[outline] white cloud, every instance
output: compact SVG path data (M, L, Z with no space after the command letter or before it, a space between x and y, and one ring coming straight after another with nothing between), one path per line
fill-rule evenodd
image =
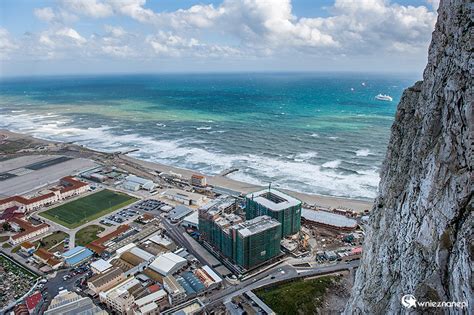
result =
M54 10L53 8L49 7L40 8L34 9L34 15L40 20L44 22L51 23L66 24L71 23L77 21L77 16L63 9Z
M121 37L127 34L127 33L122 27L118 26L105 25L104 27L106 32L111 36L114 37Z
M16 50L20 47L11 39L9 32L5 28L0 28L0 58L3 59L9 59L11 54Z
M100 0L61 0L64 7L71 11L75 14L84 15L95 18L101 18L109 16L113 14L113 11L110 5L106 3L104 3Z
M436 15L429 7L401 5L387 0L335 0L325 17L295 16L291 0L224 0L219 4L201 4L168 12L155 12L146 6L146 0L58 0L59 5L35 9L34 13L37 18L48 23L47 29L31 34L30 38L16 41L9 40L10 46L19 46L25 55L51 58L108 56L116 58L133 58L139 60L150 60L157 57L193 57L202 59L235 58L243 60L279 58L312 59L350 60L354 57L376 58L380 60L389 56L424 56L435 21ZM132 19L140 23L133 23L133 32L123 29L120 19ZM79 28L73 24L80 16L87 27ZM114 17L113 25L104 24L103 18ZM435 7L439 3L435 0L425 0ZM0 41L7 42L1 33ZM89 35L84 29L92 29ZM106 23L112 23L107 18ZM79 34L78 29L85 35Z
M79 45L81 45L87 42L87 40L83 37L75 30L71 28L67 28L66 26L66 28L62 28L56 31L55 34L55 35L64 37L65 38L70 39L75 43Z
M55 16L55 14L52 8L50 7L47 7L43 8L38 8L34 10L34 13L37 18L45 22L50 22L54 20Z

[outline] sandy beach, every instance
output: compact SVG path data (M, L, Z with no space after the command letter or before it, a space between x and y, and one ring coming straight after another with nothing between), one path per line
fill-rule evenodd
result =
M25 134L16 133L6 130L0 130L0 145L4 144L0 150L0 156L7 156L8 150L5 153L5 143L1 143L7 140L13 140L20 145L24 145L26 149L32 147L39 145L46 146L39 151L43 153L71 155L89 158L93 159L99 162L103 162L112 156L121 160L132 166L136 166L142 170L179 174L185 179L189 178L193 174L199 174L201 173L195 171L138 159L122 154L113 154L96 151L73 144L56 142L35 138ZM308 204L318 206L324 208L335 208L350 209L359 212L372 209L372 202L363 200L359 200L303 193L280 189ZM200 174L206 176L208 184L220 188L236 191L245 194L263 188L259 186L231 179L224 176ZM27 152L36 153L35 149L31 149ZM11 148L11 143L7 149L14 149L18 150L18 148Z

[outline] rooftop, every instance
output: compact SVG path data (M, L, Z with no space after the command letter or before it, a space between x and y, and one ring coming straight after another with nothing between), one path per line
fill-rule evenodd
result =
M320 223L342 228L353 228L357 227L357 221L348 217L325 211L321 211L305 209L302 209L301 216L302 217L308 220Z
M280 226L281 224L277 221L268 216L260 216L255 218L241 223L232 227L232 228L237 229L239 234L245 237L260 233L266 230Z
M160 290L159 290L135 301L135 304L139 307L141 307L147 304L163 298L167 296L167 293L162 289Z
M35 309L42 299L43 298L41 293L40 292L36 292L25 299L25 302L29 310L31 310Z
M169 216L171 219L178 220L184 217L192 212L193 210L185 206L179 205L178 204L171 212L170 210Z
M275 189L266 189L259 191L247 194L246 197L263 206L274 211L280 211L292 207L300 205L301 201L297 199Z
M174 269L178 265L187 263L186 259L183 258L173 253L165 253L165 254L158 256L150 265L151 268L160 273L164 275L166 275Z
M102 259L100 259L91 263L91 267L95 269L96 270L101 273L107 270L113 266L108 262Z
M120 277L123 273L121 269L116 267L114 267L109 271L105 273L95 275L88 280L88 281L96 287L99 287L108 282L116 278Z

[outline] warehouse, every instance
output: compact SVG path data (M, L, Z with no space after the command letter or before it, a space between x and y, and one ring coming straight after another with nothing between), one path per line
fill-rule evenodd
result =
M155 185L152 180L150 180L132 175L128 175L130 176L127 176L123 184L123 188L133 191L137 191L140 189L142 189L150 191L154 189Z
M198 213L199 212L195 211L194 212L185 217L182 222L181 225L186 228L191 228L198 229L199 227L198 217Z
M198 194L178 189L169 189L164 192L163 191L163 196L171 200L181 203L185 205L198 205L198 206L202 205L205 200L205 196Z
M176 207L168 214L168 216L173 223L175 223L179 221L191 213L192 211L191 209L185 206L182 206L180 205Z
M173 253L165 253L158 257L150 264L150 268L164 276L170 275L176 272L180 269L187 265L187 260Z
M303 222L312 225L332 229L343 231L352 231L356 229L358 225L357 221L342 215L337 214L325 211L321 211L305 209L302 209L302 214L301 214Z
M64 259L66 264L70 266L75 266L87 260L92 257L93 253L92 251L87 248L81 246L77 246L62 254L62 256Z

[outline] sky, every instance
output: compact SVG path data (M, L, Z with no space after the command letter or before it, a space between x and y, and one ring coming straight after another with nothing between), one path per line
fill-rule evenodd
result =
M202 72L328 71L361 72L398 72L421 73L426 63L428 46L437 16L438 0L215 0L211 1L169 0L4 0L0 2L0 76L59 74Z

